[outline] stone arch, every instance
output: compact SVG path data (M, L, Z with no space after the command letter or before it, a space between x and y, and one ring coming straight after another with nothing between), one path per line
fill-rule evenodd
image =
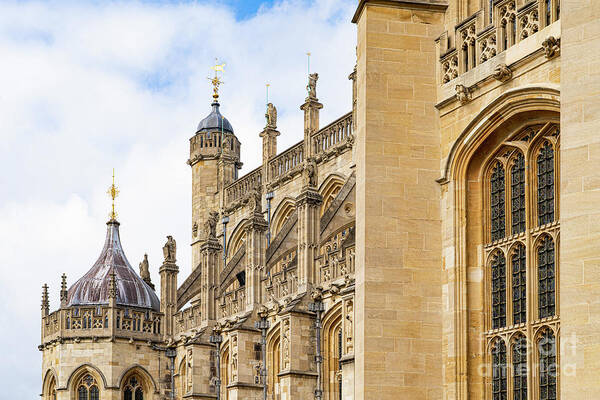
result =
M76 368L71 374L67 382L67 388L69 391L71 398L75 399L79 397L77 395L78 387L79 383L85 376L89 374L94 380L97 386L98 386L100 398L104 398L105 395L103 393L108 387L106 379L103 373L98 368L91 364L85 363Z
M560 120L560 96L557 85L540 86L533 85L512 89L495 98L474 117L455 140L443 166L443 176L437 181L443 185L443 200L452 214L448 215L444 239L448 242L444 246L445 262L454 272L449 278L449 287L446 301L454 318L450 319L453 346L456 350L456 357L445 359L449 369L455 371L455 381L447 388L461 397L476 395L478 389L485 385L485 377L477 367L485 363L487 344L468 327L475 325L485 328L488 315L488 306L484 300L488 295L488 280L485 274L490 249L485 246L493 243L486 239L488 225L486 195L486 168L495 157L502 156L499 152L503 146L519 147L514 138L529 126L544 126L549 123L558 124ZM505 254L507 250L502 239L492 247L502 247Z
M280 328L280 322L278 322L268 331L266 339L266 362L268 370L267 381L268 388L268 393L274 397L275 390L275 386L279 384L278 374L281 368L281 351Z
M322 216L329 207L343 186L346 180L346 178L340 174L334 173L328 175L319 188L319 192L323 199L320 210L320 216Z
M53 367L47 369L44 375L42 389L42 400L55 400L53 393L55 394L58 387L58 377Z
M271 225L271 237L274 238L281 229L287 220L292 214L296 208L295 200L290 197L286 197L280 201L273 214Z
M121 391L122 391L127 381L131 376L136 375L140 377L143 381L144 392L149 394L149 399L152 392L158 392L158 386L156 382L150 373L142 366L138 364L134 364L122 372L119 381L119 387Z
M323 317L322 345L323 353L323 380L324 392L328 394L327 398L336 399L339 384L337 374L340 374L338 348L340 344L338 343L339 339L338 334L342 327L342 301L339 300L327 310Z
M246 237L246 231L247 219L242 219L236 226L231 233L230 238L227 245L227 252L228 258L232 258L240 248L245 245Z

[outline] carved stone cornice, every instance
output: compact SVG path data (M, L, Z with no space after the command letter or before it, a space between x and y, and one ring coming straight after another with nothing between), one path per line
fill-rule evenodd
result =
M251 230L263 232L267 230L268 226L268 225L263 216L262 213L254 212L250 217L246 228L246 232L253 231Z
M444 12L448 6L448 2L444 0L360 0L360 1L351 21L357 23L364 8L368 5L374 5L398 8L435 11L438 12Z
M200 246L200 251L202 252L209 251L207 252L214 251L220 251L222 247L218 240L215 238L207 238Z
M165 260L159 269L159 273L164 272L162 271L171 272L178 272L179 270L178 266L173 262L166 262Z

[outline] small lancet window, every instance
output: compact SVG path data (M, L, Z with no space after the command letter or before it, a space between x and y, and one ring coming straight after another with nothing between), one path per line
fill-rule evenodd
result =
M546 237L538 248L538 308L539 318L545 318L555 315L555 249L553 240L549 237Z
M525 163L523 155L519 152L511 169L511 216L512 234L517 234L525 231L525 220L526 216L525 211L526 204L525 203Z
M515 340L513 341L512 352L513 378L513 400L527 400L527 341L524 336L520 336Z
M540 151L537 158L537 172L538 186L537 191L538 197L537 201L538 211L538 224L543 225L554 221L554 151L551 144L549 142L545 142Z
M86 374L80 381L77 390L77 400L99 400L99 389L97 384L94 378L90 374Z
M492 329L506 327L506 261L503 253L499 251L493 255L491 266L491 280L492 296L491 300L492 304Z
M505 237L505 176L504 169L501 163L499 161L494 167L491 178L491 240L494 241Z
M539 360L539 396L540 400L553 400L557 399L556 386L557 367L556 362L556 343L554 335L552 331L549 328L542 336L538 342Z
M512 267L512 295L513 299L512 303L513 309L513 324L517 324L526 322L526 250L524 245L518 244L513 253L511 261Z
M492 349L492 400L507 400L507 382L506 359L506 346L503 340L499 338Z

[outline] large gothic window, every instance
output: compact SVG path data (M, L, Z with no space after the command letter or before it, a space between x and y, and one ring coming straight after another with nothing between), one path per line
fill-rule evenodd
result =
M123 396L124 400L144 400L144 394L140 379L136 374L127 379L127 383L123 390Z
M537 192L538 218L538 224L543 225L554 221L554 151L551 144L547 141L546 141L540 150L537 160L537 168L538 188Z
M90 374L86 374L80 381L77 387L77 400L99 400L99 389L95 379Z
M492 328L498 328L506 326L506 262L504 255L500 252L496 252L493 256L491 267L492 285Z
M485 330L488 352L485 356L489 367L490 375L486 377L486 400L556 400L558 378L556 364L557 341L553 332L558 332L560 323L557 304L559 267L557 253L560 230L557 197L558 179L559 130L557 124L527 126L506 137L506 142L500 144L484 166L482 188L484 192L484 220L482 232L486 238L482 254L485 258L486 291L485 295L486 309Z
M555 315L555 254L554 243L550 237L545 237L542 242L537 251L538 259L538 306L539 318L543 318Z
M493 241L503 238L505 234L505 175L503 166L498 162L493 170L491 180L491 237Z
M506 354L506 347L502 339L498 339L492 349L492 400L507 400L508 391L507 376L506 363L507 359Z

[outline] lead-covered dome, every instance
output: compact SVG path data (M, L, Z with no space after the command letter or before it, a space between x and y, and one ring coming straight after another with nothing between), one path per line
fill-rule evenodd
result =
M160 302L154 290L133 270L126 257L121 245L119 233L119 222L113 219L107 223L107 231L105 244L98 259L89 271L69 288L67 299L68 306L92 305L109 304L108 292L111 273L115 271L117 292L116 301L118 305L152 309L156 311L160 311Z
M227 118L223 117L219 109L220 104L216 100L211 104L212 108L211 113L198 124L197 132L204 131L220 131L222 130L230 133L234 133L231 125Z

